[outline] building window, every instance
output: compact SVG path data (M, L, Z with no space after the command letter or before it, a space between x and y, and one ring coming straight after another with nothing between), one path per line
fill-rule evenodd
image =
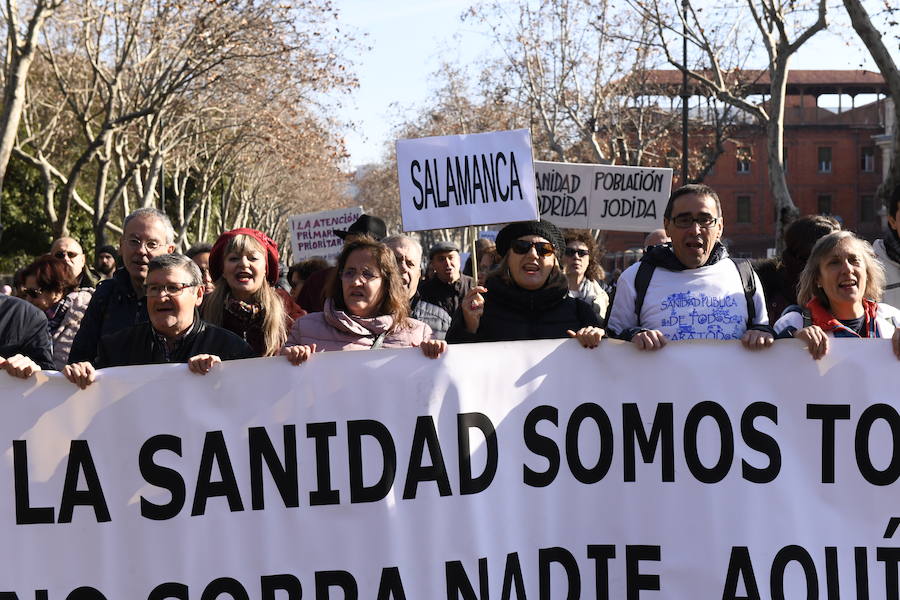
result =
M860 198L860 222L867 223L876 222L878 215L878 211L875 203L875 199L873 195L862 195Z
M751 214L751 200L750 196L745 196L741 195L736 197L736 210L737 208L736 222L742 224L750 224L752 219Z
M861 157L860 170L863 172L875 172L875 147L863 147L861 150Z
M737 148L736 156L737 160L737 173L749 173L752 159L752 152L750 147L741 146Z
M818 214L823 215L832 215L832 195L819 195L817 201L817 210Z
M832 169L832 151L831 147L820 147L818 150L818 171L821 173L831 173Z

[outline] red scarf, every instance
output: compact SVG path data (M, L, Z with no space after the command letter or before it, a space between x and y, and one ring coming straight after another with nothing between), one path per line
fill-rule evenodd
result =
M832 332L839 330L849 332L850 330L837 319L820 301L816 296L806 304L806 308L809 309L813 325L818 325L824 332ZM875 323L878 306L876 302L867 299L863 299L864 315L864 325L863 329L864 335L859 337L879 337ZM857 332L851 332L857 335Z

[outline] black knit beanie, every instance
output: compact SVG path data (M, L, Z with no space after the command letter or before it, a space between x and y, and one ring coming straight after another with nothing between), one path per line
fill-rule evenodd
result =
M536 235L542 237L550 242L554 246L557 258L565 247L565 241L563 236L559 229L552 223L548 221L526 221L511 223L504 227L498 234L496 240L496 247L498 252L501 257L506 255L510 248L513 241L521 237L529 235Z

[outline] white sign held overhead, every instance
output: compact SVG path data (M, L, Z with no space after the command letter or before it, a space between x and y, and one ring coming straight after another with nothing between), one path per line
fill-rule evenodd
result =
M289 216L290 235L294 262L316 256L331 260L335 259L339 255L343 245L343 240L334 234L333 230L345 230L358 219L363 212L362 207L357 206L343 209Z
M636 167L609 165L562 163L535 161L536 186L541 217L561 227L574 228L591 228L608 230L648 232L663 227L663 215L671 190L672 170L667 168Z
M417 231L538 219L531 141L528 129L477 134L401 140L396 143L401 210L404 231Z

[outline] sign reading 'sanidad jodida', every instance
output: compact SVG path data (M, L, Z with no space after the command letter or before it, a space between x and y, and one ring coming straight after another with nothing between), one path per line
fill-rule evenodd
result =
M535 161L536 184L541 218L548 220L561 227L602 229L607 230L648 232L663 226L663 214L671 190L672 170L668 168L635 167L611 165L563 163Z
M529 129L487 133L400 140L396 142L402 221L405 232L538 219L532 150Z

